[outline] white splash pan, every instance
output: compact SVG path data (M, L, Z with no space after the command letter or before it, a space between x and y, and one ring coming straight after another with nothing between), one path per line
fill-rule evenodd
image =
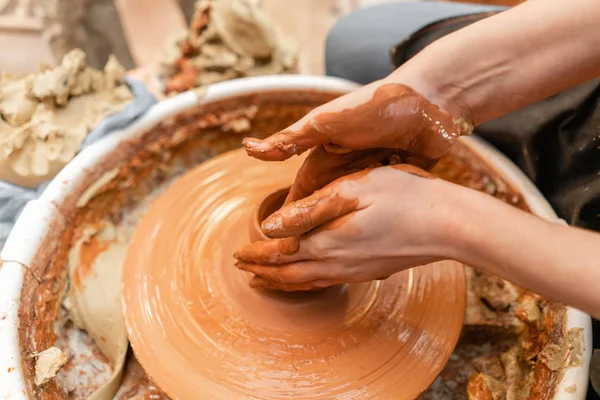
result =
M49 230L50 222L59 216L58 209L67 196L83 179L88 169L95 165L104 156L114 150L119 143L135 138L165 117L199 104L244 94L277 90L319 90L343 93L356 89L357 85L348 81L328 77L299 75L272 76L245 78L214 84L203 94L193 91L186 92L156 104L142 117L125 129L117 131L85 149L56 176L40 197L26 206L12 231L0 256L2 263L0 267L0 400L28 400L20 359L18 335L18 312L25 269L30 265L35 254ZM532 212L545 219L561 222L549 204L529 179L507 158L480 138L463 138L465 143L491 166L515 189L521 193ZM591 316L570 307L567 311L567 329L583 328L585 347L584 365L568 369L559 384L554 400L585 400L589 375L589 366L592 350Z

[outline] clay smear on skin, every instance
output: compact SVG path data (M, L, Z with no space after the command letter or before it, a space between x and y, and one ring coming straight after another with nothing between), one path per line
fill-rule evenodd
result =
M354 211L358 210L360 201L359 198L351 198L345 197L337 190L333 186L331 187L322 189L308 198L296 201L287 205L283 210L279 210L267 217L262 223L262 229L265 235L270 236L275 234L279 237L295 234L301 231L305 234L307 226L312 226L315 220L329 221L335 216L340 217ZM349 176L340 178L331 184L339 187L346 182L351 182L362 183L369 180L369 174L373 170L367 169ZM390 167L404 172L423 178L435 179L435 176L415 166L404 164L397 164ZM331 206L325 209L316 206L321 202L328 202ZM308 215L307 210L316 208L320 213L315 213Z
M360 209L358 197L351 198L343 196L344 187L347 182L366 184L373 169L368 169L336 180L328 187L315 192L311 197L288 204L282 209L272 214L262 222L262 232L257 233L251 232L251 236L262 240L245 247L234 254L237 268L257 274L251 282L251 286L289 291L298 290L316 290L329 286L325 280L312 283L293 284L289 282L283 283L276 270L266 269L260 266L278 264L279 257L298 253L301 241L326 230L333 230L341 228L350 229L358 236L361 232L361 228L350 221L351 213ZM263 218L266 213L281 206L275 202L281 201L281 189L266 197L260 206L258 215L254 213L253 218ZM435 179L433 175L417 167L410 165L399 164L390 167L420 177ZM260 219L250 226L255 231L261 222ZM362 192L363 189L352 188L351 192ZM281 238L268 241L267 236ZM247 263L251 260L252 264Z
M405 85L390 83L378 87L370 100L362 104L334 112L323 112L310 114L305 124L296 131L283 130L279 133L289 134L293 136L318 138L330 153L342 154L352 150L372 149L374 147L408 151L415 157L422 157L422 167L443 156L459 136L471 134L472 126L462 118L451 115L430 102L424 97ZM290 156L306 150L301 142L295 145L287 144L282 140L273 142L276 149ZM265 149L256 149L258 141L250 138L245 141L245 147L249 154L260 158L260 153ZM348 140L347 146L343 147L336 142L342 140ZM339 139L344 137L352 139ZM407 109L413 111L407 113ZM403 132L402 136L397 134Z
M431 160L436 160L443 156L460 135L470 134L470 129L465 127L465 122L459 120L430 102L420 94L405 85L390 83L381 86L376 89L371 100L356 107L342 110L338 112L320 113L315 116L310 124L301 128L300 134L315 131L320 133L331 142L338 136L343 134L350 137L358 137L363 135L364 139L356 141L356 148L369 149L372 141L381 141L382 147L405 150L416 156ZM407 109L412 111L408 116ZM402 136L397 134L403 132Z
M334 112L314 111L302 121L262 142L249 138L243 142L248 154L259 159L281 160L311 149L305 162L299 170L286 202L302 199L336 179L369 168L397 164L411 164L427 170L431 169L459 137L471 133L473 127L462 118L453 116L431 103L424 97L410 88L400 84L389 83L375 88L371 99L361 104Z

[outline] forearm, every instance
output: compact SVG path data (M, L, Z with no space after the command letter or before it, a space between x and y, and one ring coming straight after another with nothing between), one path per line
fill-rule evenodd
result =
M595 233L550 222L523 212L486 195L472 191L472 193L463 193L460 200L464 206L458 207L455 222L457 232L456 241L451 252L451 257L472 266L508 280L522 287L580 309L600 318L600 293L597 288L600 283L600 235Z
M598 26L600 11L597 0L529 0L521 5L481 21L451 34L435 42L401 67L388 78L409 85L426 96L430 100L456 115L461 115L471 120L475 125L506 114L575 85L600 76L600 30Z

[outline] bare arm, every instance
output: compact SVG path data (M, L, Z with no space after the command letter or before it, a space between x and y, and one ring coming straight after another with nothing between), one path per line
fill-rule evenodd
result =
M387 78L409 85L449 112L465 116L473 121L475 125L506 114L568 88L600 76L600 7L597 0L529 0L520 5L455 32L433 43Z
M600 234L547 221L521 211L480 193L462 189L452 191L451 197L456 195L452 226L458 234L452 237L454 241L448 249L447 256L498 276L538 293L578 308L596 317L600 317L600 297L598 293L598 282L600 282Z
M444 259L453 259L508 280L522 287L578 308L600 318L600 297L597 292L600 279L600 234L549 222L508 205L491 196L438 179L426 179L415 167L400 165L366 170L337 180L305 199L287 205L263 222L263 231L273 239L254 243L238 251L239 267L256 274L255 285L288 290L303 290L343 283L363 282L388 276L404 269ZM290 241L295 243L297 250L289 253Z
M338 203L315 201L316 206L289 204L279 212L278 233L264 227L272 237L287 238L316 229L317 233L300 240L299 255L280 255L274 258L279 239L253 245L237 254L242 268L250 270L266 281L277 284L326 285L338 282L376 279L397 270L443 258L453 258L499 276L531 290L576 307L600 318L600 297L596 291L600 276L600 234L557 225L524 213L483 194L438 181L421 180L384 167L373 170L369 186L352 185L349 190L338 181L313 183L300 173L294 186L303 186L302 194L313 200L336 190L362 207L351 214L340 215ZM524 4L479 22L436 41L388 77L318 108L289 128L263 141L254 140L245 144L249 154L264 160L282 160L317 146L321 149L320 160L328 156L343 167L343 162L322 145L334 144L335 148L358 153L364 149L386 147L381 144L381 126L391 126L399 138L407 133L406 125L414 129L419 116L411 114L420 107L403 107L395 97L369 115L370 129L354 129L357 124L343 112L370 102L378 88L392 83L408 86L451 115L468 119L475 125L506 114L600 75L600 7L597 0L529 0ZM364 230L359 239L354 230L318 228L350 219ZM329 218L303 218L315 223L298 232L293 220L312 211ZM324 113L330 118L340 115L334 129L319 130L318 117ZM312 162L310 156L303 169L318 172L327 164ZM420 139L437 133L427 127L411 133ZM462 133L459 127L449 125L452 138ZM392 248L398 251L393 256L384 252ZM391 117L381 123L376 116ZM382 113L393 109L396 113Z

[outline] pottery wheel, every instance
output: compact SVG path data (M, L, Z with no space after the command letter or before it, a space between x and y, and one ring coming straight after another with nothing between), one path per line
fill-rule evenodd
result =
M429 386L447 362L458 340L465 310L465 287L463 266L450 260L401 272L383 281L333 287L317 293L285 293L257 290L249 287L250 275L234 267L233 252L249 242L248 225L253 209L270 193L291 184L303 158L297 157L282 163L266 163L250 158L240 149L216 157L184 175L156 199L140 222L128 251L123 275L123 309L132 347L139 361L158 386L174 399L267 399L290 398L313 399L413 399Z

